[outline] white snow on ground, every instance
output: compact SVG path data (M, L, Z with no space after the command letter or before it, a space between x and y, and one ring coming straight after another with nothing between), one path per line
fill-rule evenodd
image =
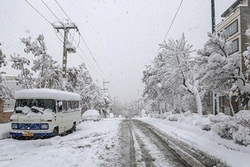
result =
M237 144L230 140L223 139L216 134L212 131L206 131L202 130L199 126L189 125L197 121L193 116L193 121L187 123L183 122L178 122L161 119L151 118L140 119L147 123L152 125L164 133L169 135L187 144L192 148L202 150L210 155L218 158L225 162L230 166L235 167L249 167L250 163L250 147L242 146ZM197 123L201 125L201 122Z
M72 134L65 136L61 137L59 136L48 139L40 140L42 139L34 140L24 140L6 139L0 140L0 166L3 167L53 167L72 167L89 166L93 167L98 166L117 166L116 162L120 162L115 158L119 158L119 151L115 149L118 148L118 135L117 137L118 130L118 126L121 120L115 119L106 119L98 122L86 121L77 126L77 131ZM10 126L10 124L0 124L2 134L2 128L8 130L7 125Z
M154 165L157 167L171 167L170 163L166 162L165 157L162 153L161 150L158 149L157 146L156 146L150 142L144 134L139 130L135 130L137 134L141 137L141 139L146 146L146 149L148 149L151 156L154 157L155 161L153 161Z
M89 166L93 167L98 166L121 166L119 163L121 158L118 137L119 122L123 119L104 119L98 122L94 122L90 121L84 122L77 126L77 131L66 136L60 137L59 136L48 139L28 140L17 140L8 138L8 132L10 129L10 123L4 124L0 124L0 167L34 167L72 167ZM195 115L185 115L186 119L183 117L179 118L178 121L170 121L166 119L146 118L142 118L141 120L152 125L164 133L184 142L192 148L200 150L225 162L230 166L235 167L249 167L250 161L250 146L245 146L237 144L232 140L223 139L213 131L206 131L200 128L209 123L209 118L202 117ZM219 116L210 118L210 120L217 121L224 118ZM157 150L150 146L150 154L157 154ZM177 115L171 115L171 119L176 120ZM136 150L139 150L137 141L135 141ZM141 160L141 155L136 158ZM141 162L139 166L144 166ZM156 156L160 158L160 155Z
M5 124L0 124L0 140L11 136L9 134L11 128L11 124L9 123L3 123Z

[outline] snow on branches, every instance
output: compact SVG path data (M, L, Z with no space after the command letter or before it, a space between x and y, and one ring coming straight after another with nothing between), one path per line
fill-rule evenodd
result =
M207 86L209 90L213 90L217 91L221 90L223 86L229 82L231 80L241 79L244 80L244 78L243 77L239 75L240 71L239 63L240 57L238 53L229 54L230 52L230 47L229 47L231 43L226 41L226 37L223 33L218 36L214 34L208 33L209 40L205 43L204 48L201 49L197 51L197 55L198 55L196 59L197 63L200 67L199 74L196 79L198 79Z
M249 83L250 81L250 43L248 43L248 45L247 49L243 54L244 58L244 62L246 69L246 73L245 71L246 75L246 79ZM250 39L250 27L246 32L247 37Z
M6 99L13 98L13 93L11 88L7 83L3 75L1 75L6 73L2 71L0 71L0 99ZM6 56L2 51L0 48L0 68L7 65Z
M66 88L68 91L72 91L77 93L81 95L82 99L82 100L88 109L93 109L104 108L106 109L109 105L111 100L108 94L104 93L103 92L100 87L97 86L94 82L91 76L84 63L82 63L77 67L73 67L68 69L67 74L67 81Z
M151 97L156 98L163 102L168 97L173 99L174 111L176 108L176 100L180 94L184 94L181 96L190 95L195 97L197 112L202 115L201 100L198 88L198 82L194 80L195 73L193 72L195 71L192 60L191 54L193 51L192 49L191 51L192 45L187 44L184 34L179 40L169 40L168 43L161 44L161 50L158 56L154 59L153 66L148 66L147 70L144 71L143 83L147 84L143 94L147 94L147 97ZM186 97L182 99L187 99ZM187 92L192 93L188 94Z
M35 79L35 87L40 88L46 88L63 89L62 83L62 71L60 67L57 63L57 61L54 61L51 56L47 53L47 49L44 41L44 37L43 35L39 35L35 40L36 41L31 42L31 37L21 39L22 43L24 43L26 47L24 50L25 53L32 53L36 59L33 60L33 67L31 68L34 72L38 72L38 76L40 76Z
M18 84L24 85L22 87L26 89L33 88L33 81L34 81L33 77L33 73L31 73L29 69L24 66L30 66L30 61L24 57L22 57L18 54L14 54L9 56L11 57L10 61L13 62L12 67L14 69L19 70L21 71L17 78Z

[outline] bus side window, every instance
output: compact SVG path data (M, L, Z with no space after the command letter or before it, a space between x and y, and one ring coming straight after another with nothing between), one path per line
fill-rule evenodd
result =
M77 110L77 101L73 101L74 109L75 110Z
M74 112L76 108L75 105L75 101L72 101L72 107L74 110Z
M68 110L67 101L62 101L63 107L63 111L67 111Z
M68 101L68 110L72 110L72 102L70 101Z
M57 101L58 105L58 112L62 112L63 104L63 102L61 101Z

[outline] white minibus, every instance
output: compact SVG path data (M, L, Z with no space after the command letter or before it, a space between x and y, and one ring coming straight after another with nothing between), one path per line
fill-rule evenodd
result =
M65 133L76 131L76 125L80 124L81 118L81 108L80 103L81 99L80 95L73 93L51 89L44 89L29 89L17 91L15 92L14 96L16 100L15 105L14 112L10 119L11 119L11 128L10 135L14 138L30 137L39 138L49 137L54 136L60 134L67 134Z

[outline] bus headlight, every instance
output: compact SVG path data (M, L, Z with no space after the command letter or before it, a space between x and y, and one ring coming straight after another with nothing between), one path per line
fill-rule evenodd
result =
M41 123L41 130L48 130L49 128L49 124L47 123Z
M11 125L12 129L18 129L18 124L16 123L12 123Z

